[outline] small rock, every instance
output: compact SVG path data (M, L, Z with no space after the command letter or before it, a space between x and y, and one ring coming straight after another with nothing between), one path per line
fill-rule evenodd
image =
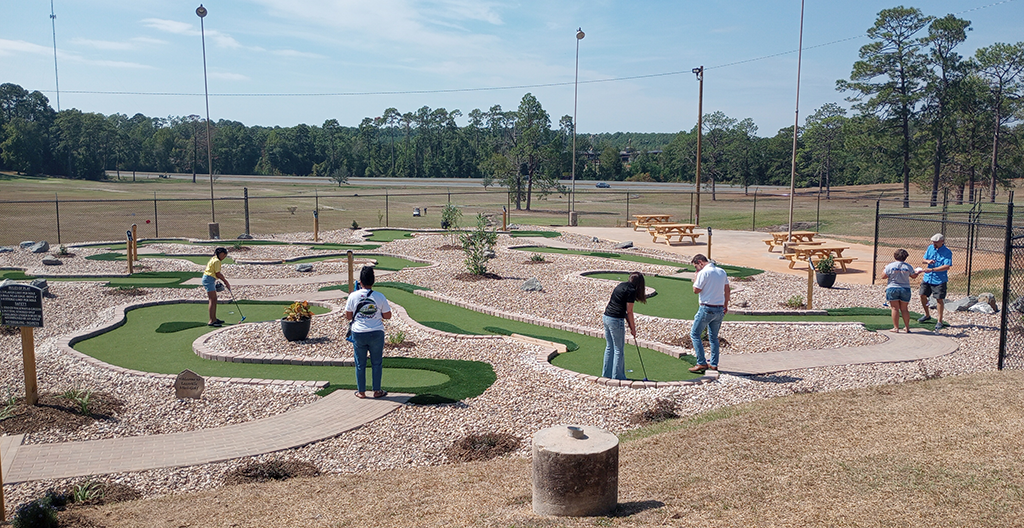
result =
M42 259L42 264L48 266L58 266L63 264L64 263L60 260L55 258L46 258Z
M617 244L613 247L616 249L625 249L632 248L633 246L633 242L631 241L624 241L624 242Z
M35 244L35 242L33 241L24 241L20 242L19 247L23 249L27 249Z
M28 249L33 253L44 253L48 252L50 248L49 244L45 241L41 241L31 245Z
M303 263L301 264L297 264L295 268L296 271L301 272L312 272L313 268L312 264L307 263Z
M1021 296L1012 302L1009 307L1010 309L1019 313L1024 313L1024 296Z
M600 241L598 237L592 237L591 242L595 243L599 243Z
M496 258L496 253L492 250L486 250L484 253L484 258L488 259L492 259Z
M967 311L972 306L978 302L978 297L972 295L965 297L953 302L946 303L945 309L952 311Z
M523 291L543 291L543 287L540 282L536 277L532 277L525 282L519 287Z
M978 302L987 304L993 309L993 313L998 311L998 307L994 294L986 292L978 295Z
M992 314L997 313L988 303L979 302L969 308L969 311L988 314Z
M30 282L31 286L37 287L41 289L44 296L48 293L48 284L46 279L35 279Z
M0 253L4 253L13 252L14 250L13 248L4 246L5 247L0 247Z

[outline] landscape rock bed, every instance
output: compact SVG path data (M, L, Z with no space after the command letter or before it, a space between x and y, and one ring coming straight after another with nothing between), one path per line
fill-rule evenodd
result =
M287 459L309 462L325 473L349 473L452 463L446 453L455 442L470 435L495 434L526 438L513 456L529 456L532 432L560 423L582 423L617 432L635 428L635 417L663 409L668 401L679 416L690 416L722 407L802 392L835 391L995 369L999 316L962 312L946 314L951 327L942 332L958 341L959 349L951 355L921 361L815 368L750 378L721 375L718 382L696 386L638 390L598 386L560 369L534 361L539 347L502 338L462 339L432 333L397 316L387 323L388 334L401 330L416 347L386 351L387 355L487 361L494 367L498 381L481 396L449 405L405 406L387 416L337 437L288 451L214 464L110 475L111 481L130 486L149 496L193 491L219 486L227 474L248 463ZM54 296L44 301L46 327L36 330L40 390L58 391L73 385L106 390L123 402L115 425L97 423L67 435L44 431L29 435L29 442L48 442L176 432L241 422L280 413L317 399L309 388L273 386L238 386L208 381L202 400L176 401L169 381L118 374L57 353L56 338L95 326L113 315L113 305L126 301L101 294L95 282L50 282ZM523 241L499 234L496 258L488 261L488 270L503 279L464 283L451 278L465 271L463 253L438 249L446 243L443 236L428 235L393 241L374 251L438 262L437 266L377 275L379 281L402 281L428 287L443 296L539 320L561 321L598 330L613 282L579 276L584 269L612 269L672 275L679 268L547 253L545 267L528 265L529 252L504 249ZM726 323L721 332L731 342L724 354L757 353L794 349L857 346L884 341L884 333L868 332L854 325L816 325L812 331L795 324ZM222 351L243 351L266 346L274 353L350 357L352 349L343 340L345 325L340 316L317 316L309 342L286 343L274 323L248 324L228 330L209 340L210 346ZM767 272L743 284L732 300L751 309L771 310L791 296L806 294L806 278ZM841 288L815 291L815 307L838 308L883 302L884 287L841 284ZM0 360L6 367L0 373L0 385L18 391L22 385L20 337L0 334ZM688 336L688 322L637 316L641 339L666 342ZM251 298L287 295L299 300L325 284L236 287L236 294ZM228 278L274 278L310 275L294 272L294 265L242 266L224 266ZM4 487L10 507L41 495L48 488L62 488L76 479L34 482ZM60 268L62 273L120 272L125 263L88 261L76 257ZM202 290L147 288L145 295L131 298L131 302L178 298L205 299ZM563 235L555 240L584 248L611 252L613 244L575 235ZM19 250L0 255L0 267L24 267L29 257ZM294 254L294 247L255 246L245 256ZM195 270L200 266L181 260L151 259L154 268L179 267ZM351 230L321 233L323 242L354 242ZM546 290L539 292L520 292L520 283L537 275ZM347 272L344 265L316 264L314 274ZM680 256L645 249L625 251L685 262ZM310 240L312 233L295 233L277 239ZM87 248L74 248L81 257Z

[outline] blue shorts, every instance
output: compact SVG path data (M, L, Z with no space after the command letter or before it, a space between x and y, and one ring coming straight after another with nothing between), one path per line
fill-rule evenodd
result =
M886 289L886 301L900 301L909 303L911 299L911 288L907 287L891 287Z
M216 292L216 277L204 274L202 277L202 285L207 292Z

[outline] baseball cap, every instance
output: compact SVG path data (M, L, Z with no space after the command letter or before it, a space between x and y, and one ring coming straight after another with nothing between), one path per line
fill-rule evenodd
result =
M933 242L937 242L944 241L945 239L944 235L940 233L937 233L929 239Z

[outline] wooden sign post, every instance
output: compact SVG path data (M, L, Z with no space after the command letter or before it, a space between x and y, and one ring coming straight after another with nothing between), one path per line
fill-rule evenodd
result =
M131 248L131 257L134 262L139 260L137 249L137 224L132 223L131 228L132 239Z
M134 260L132 254L132 250L133 238L131 230L127 230L126 233L126 258L128 266L128 274L131 275L133 274L133 266Z
M314 242L318 242L319 241L318 234L318 211L314 209L313 214L314 237Z
M0 288L0 323L10 326L19 326L21 331L26 393L25 400L28 405L36 405L38 401L37 379L35 362L33 327L43 327L42 289L34 286L25 284L9 284Z
M350 296L353 292L354 284L354 255L352 250L347 250L348 276L348 293Z

